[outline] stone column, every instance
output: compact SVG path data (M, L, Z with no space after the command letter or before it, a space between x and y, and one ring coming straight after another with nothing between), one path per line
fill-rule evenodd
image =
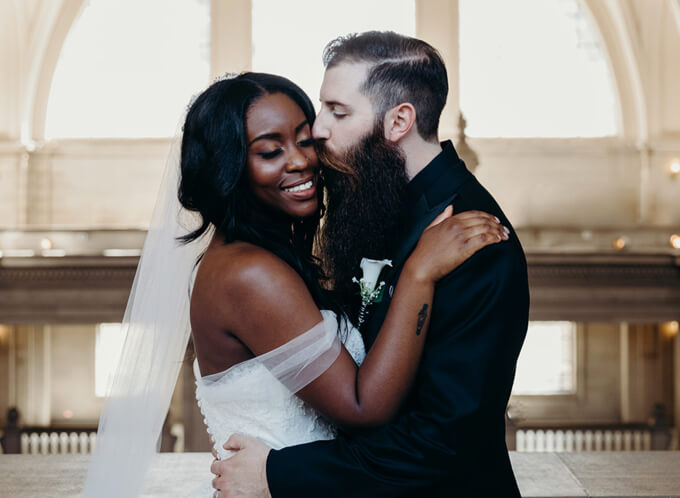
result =
M250 70L252 65L252 5L251 0L211 0L211 80L228 72L240 72Z
M453 139L456 135L458 124L458 118L460 110L459 94L459 17L458 0L416 0L416 37L424 40L436 48L442 56L447 69L449 86L447 104L442 114L440 124L440 139Z
M16 358L14 367L15 373L10 378L14 377L14 389L16 393L16 406L19 411L21 424L25 426L48 426L50 422L50 382L51 332L49 326L22 326L16 328L16 340L15 344Z

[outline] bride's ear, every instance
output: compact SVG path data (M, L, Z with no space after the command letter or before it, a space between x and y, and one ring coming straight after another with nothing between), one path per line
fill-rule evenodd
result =
M384 122L385 138L393 142L398 142L412 130L416 122L416 111L413 105L409 103L402 103L388 110L385 115Z

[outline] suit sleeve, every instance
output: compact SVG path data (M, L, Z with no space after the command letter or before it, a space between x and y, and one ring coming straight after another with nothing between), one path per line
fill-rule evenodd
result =
M300 496L349 497L397 496L426 489L446 480L454 486L456 477L465 474L467 466L474 464L488 439L503 437L489 428L502 421L514 374L515 363L526 329L528 310L528 291L524 258L518 245L507 243L486 247L440 282L436 287L428 341L412 395L411 409L394 421L378 429L352 436L294 446L270 452L267 463L267 478L273 498Z

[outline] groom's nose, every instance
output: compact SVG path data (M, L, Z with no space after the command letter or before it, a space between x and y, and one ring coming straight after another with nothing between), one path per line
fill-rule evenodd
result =
M314 124L312 128L312 136L316 139L328 139L330 135L329 131L328 122L328 111L322 108L315 120Z

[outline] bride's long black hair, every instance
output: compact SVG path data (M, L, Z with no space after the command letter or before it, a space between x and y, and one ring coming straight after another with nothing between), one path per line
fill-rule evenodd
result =
M315 110L309 98L302 89L286 78L270 74L248 72L216 82L197 97L190 107L184 124L181 151L181 174L178 193L179 199L183 207L199 214L202 222L200 227L181 238L181 242L188 243L200 237L212 227L228 242L239 240L251 243L269 250L290 265L304 280L317 305L337 312L338 308L321 284L325 279L320 263L313 253L313 247L323 209L323 188L318 189L319 208L312 216L302 219L295 219L264 204L253 195L244 172L247 164L246 114L255 101L265 95L279 93L289 97L301 108L311 128L315 118Z

